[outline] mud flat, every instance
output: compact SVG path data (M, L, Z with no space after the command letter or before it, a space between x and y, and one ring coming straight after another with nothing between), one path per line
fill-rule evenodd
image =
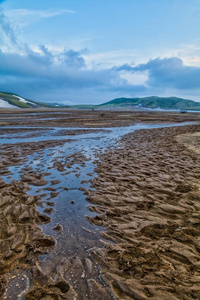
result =
M30 109L24 110L20 109L16 110L6 109L0 109L0 128L4 126L20 126L29 127L36 126L45 128L46 127L86 127L91 128L108 127L112 127L125 126L132 125L138 123L168 123L172 122L175 123L200 120L200 113L193 113L181 114L177 112L169 112L149 111L151 112L143 111L114 111L70 110L64 109L60 110L52 109Z
M93 250L93 256L102 265L101 275L103 279L111 289L117 299L200 299L200 201L199 190L200 168L199 156L185 146L187 137L187 146L190 142L189 137L195 137L200 130L200 125L192 126L178 127L136 131L123 137L120 149L113 150L102 156L102 161L97 167L98 177L93 180L94 191L89 191L88 200L97 206L90 208L101 214L96 217L89 219L92 223L105 226L107 230L101 235L114 243L109 244L103 249Z
M119 141L113 141L104 154L98 150L103 150L110 145L109 139L114 137L109 127L132 125L138 122L157 124L175 122L199 121L199 115L195 114L182 115L178 114L107 112L79 112L59 113L50 118L48 112L42 113L47 122L40 119L36 113L33 122L29 122L29 113L18 120L15 114L6 112L1 129L2 136L6 134L12 138L2 142L0 152L0 219L1 223L0 234L0 294L3 299L51 299L91 299L156 299L200 299L200 222L199 185L200 171L199 156L189 146L198 148L199 125L139 130L125 136ZM122 132L121 128L116 128L116 133ZM44 123L47 128L40 130ZM93 169L97 163L96 174ZM100 131L92 129L101 127ZM88 203L84 203L86 195ZM39 130L34 132L37 125ZM80 127L75 130L71 127Z
M6 285L9 278L15 279L18 275L18 280L25 284L24 291L29 285L26 281L27 276L26 276L24 271L21 275L20 270L32 269L34 272L38 272L36 264L39 255L45 252L49 252L56 243L56 241L50 236L46 236L38 226L39 225L50 221L49 217L40 213L36 209L36 204L40 197L26 195L29 188L29 184L16 181L14 181L8 186L3 180L0 180L0 217L1 221L0 234L0 255L1 259L0 266L0 291L1 299L6 299L2 297L12 286L12 279L10 286ZM15 297L19 296L16 289L15 291Z

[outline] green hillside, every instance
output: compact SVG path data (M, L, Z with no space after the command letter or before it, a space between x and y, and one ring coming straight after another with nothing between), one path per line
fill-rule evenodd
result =
M106 108L116 108L123 107L121 108L128 107L132 107L156 109L160 108L161 109L167 109L194 110L200 110L200 103L192 100L190 100L174 97L164 97L150 96L152 97L136 98L118 98L102 104L97 107L101 108L99 107Z
M106 109L110 110L127 108L128 109L152 109L175 110L191 110L200 111L200 102L196 102L192 100L184 99L176 97L159 97L155 96L140 98L117 98L113 100L103 103L99 105L89 105L85 104L79 105L65 105L57 103L44 103L38 102L24 98L16 94L12 93L4 92L0 92L0 100L6 101L8 103L14 106L21 108L36 108L40 107L57 108L83 109L96 109L94 110Z
M64 105L60 105L56 103L44 103L38 102L25 98L22 97L17 94L5 92L0 92L0 100L2 100L10 104L19 108L31 108L46 107L50 108L57 107L64 107Z

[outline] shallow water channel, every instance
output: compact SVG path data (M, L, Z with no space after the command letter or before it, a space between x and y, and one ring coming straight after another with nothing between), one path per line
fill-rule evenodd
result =
M5 135L0 135L0 144L11 144L49 141L68 140L57 146L38 150L26 158L26 162L22 165L16 165L8 168L12 175L4 176L4 180L8 183L13 180L20 180L23 175L28 171L47 174L44 176L45 184L41 186L30 185L31 189L28 194L35 195L42 195L41 204L38 209L41 213L46 214L51 217L51 222L41 226L44 233L52 236L56 239L57 243L54 249L49 254L45 254L40 257L40 264L45 273L56 275L56 268L64 258L71 257L78 257L82 260L90 256L89 249L96 247L102 247L102 239L99 233L104 230L101 226L96 226L89 223L85 217L98 215L88 210L89 203L85 200L84 189L88 190L92 182L88 181L96 176L95 172L96 162L100 153L104 152L107 148L120 146L120 137L135 130L184 125L189 123L171 125L163 125L139 124L127 127L122 127L106 128L105 132L99 129L95 132L75 135L58 135L61 130L69 128L46 128L35 136L31 137L26 137L26 133L21 133ZM18 290L16 296L14 289L8 289L7 299L23 299L23 291ZM80 290L85 291L81 284L71 278L71 284L76 291ZM62 231L55 230L55 225L61 225ZM76 130L84 128L70 128L70 130ZM99 275L98 268L96 264L97 276ZM88 275L83 273L81 279ZM22 296L17 297L20 291ZM29 285L27 278L27 283L26 288Z

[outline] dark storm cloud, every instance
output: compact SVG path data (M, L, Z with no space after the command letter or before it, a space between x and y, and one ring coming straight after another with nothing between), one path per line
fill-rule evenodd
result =
M121 66L115 69L117 71L125 71L134 73L148 71L149 78L147 82L148 86L153 87L158 87L173 88L181 90L192 90L200 88L200 67L188 66L184 65L182 59L175 57L169 58L157 58L149 61L145 64L140 64L134 67L127 64Z

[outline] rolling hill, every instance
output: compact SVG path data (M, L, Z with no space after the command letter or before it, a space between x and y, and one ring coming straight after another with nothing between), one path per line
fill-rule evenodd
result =
M150 109L154 109L175 110L177 109L182 110L200 110L200 103L192 100L190 100L174 97L164 97L150 96L152 97L136 98L117 98L108 102L99 105L99 107L106 108L106 107L111 109L118 108L126 108L124 107L131 108Z
M117 98L99 105L89 105L85 104L79 105L66 105L55 103L44 103L38 102L24 98L16 94L12 93L0 92L0 108L36 108L40 107L59 108L84 109L107 110L125 109L138 110L151 109L160 110L158 109L165 110L191 110L200 111L200 102L196 102L192 100L185 99L176 97L159 97L155 96L140 98Z
M24 98L16 94L12 93L4 92L0 92L0 108L30 108L47 107L54 108L58 107L62 107L65 105L61 105L56 103L44 103L38 102Z

